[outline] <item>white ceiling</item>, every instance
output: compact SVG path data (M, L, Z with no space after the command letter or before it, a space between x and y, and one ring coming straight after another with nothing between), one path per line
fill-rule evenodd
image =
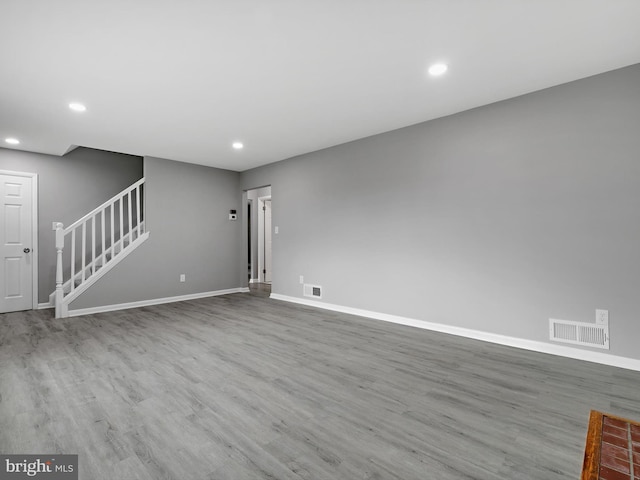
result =
M420 122L640 62L640 0L55 0L0 0L0 146L59 155L78 145L138 155L148 155L241 171L256 166ZM425 69L435 61L447 62L450 70L440 78L428 77ZM67 109L70 101L84 102L89 110L80 115ZM18 137L22 143L14 148L2 142L8 136ZM237 139L245 143L244 151L234 151L230 144Z

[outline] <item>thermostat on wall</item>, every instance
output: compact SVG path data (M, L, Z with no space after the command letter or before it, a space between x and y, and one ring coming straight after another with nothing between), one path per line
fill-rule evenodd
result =
M231 209L229 215L229 220L237 220L237 214L235 209Z

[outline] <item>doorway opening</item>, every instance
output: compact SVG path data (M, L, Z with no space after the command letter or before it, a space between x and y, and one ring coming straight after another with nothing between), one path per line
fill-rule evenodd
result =
M262 283L272 283L272 209L271 196L259 199L261 204L261 211L262 221L258 223L261 224L259 244L261 240L261 251L259 251L259 262ZM260 259L260 253L262 254Z
M258 290L251 286L262 285L260 293L265 293L268 287L269 292L273 276L272 247L272 236L273 232L272 219L271 185L247 191L248 247L247 255L248 261L248 274L250 290Z

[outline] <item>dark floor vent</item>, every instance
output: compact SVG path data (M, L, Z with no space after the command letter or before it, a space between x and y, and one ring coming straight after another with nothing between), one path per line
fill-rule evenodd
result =
M318 299L322 298L322 288L321 286L306 284L304 286L304 290L303 292L304 296L309 297L318 298Z

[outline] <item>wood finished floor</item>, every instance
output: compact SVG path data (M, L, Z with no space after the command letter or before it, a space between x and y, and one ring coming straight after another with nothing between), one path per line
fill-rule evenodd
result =
M640 420L640 373L509 348L422 330L280 302L246 293L62 320L52 320L50 310L0 315L0 453L79 453L81 480L240 479L511 479L579 479L590 408Z

